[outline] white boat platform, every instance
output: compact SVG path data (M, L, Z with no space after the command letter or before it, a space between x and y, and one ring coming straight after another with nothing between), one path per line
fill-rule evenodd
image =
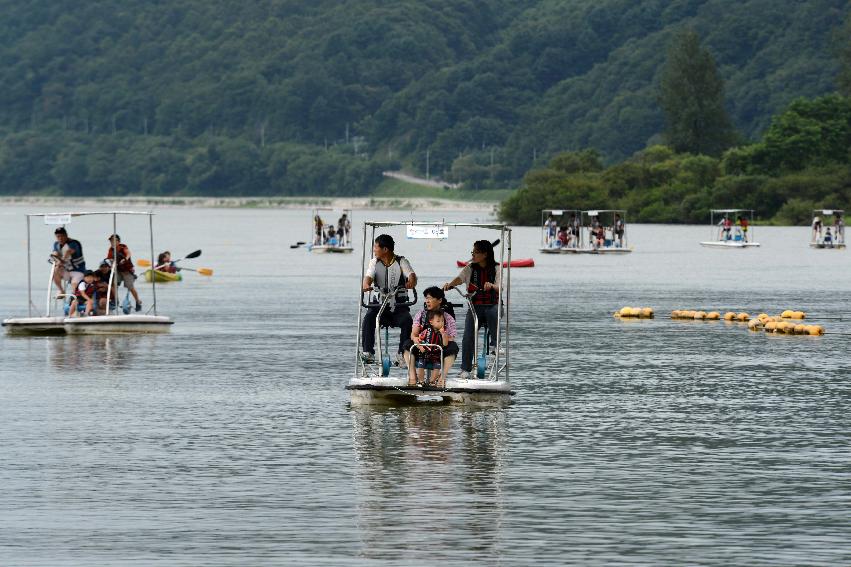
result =
M812 248L817 249L832 249L843 250L847 247L844 243L834 244L828 244L812 242L808 245Z
M78 335L140 333L164 333L169 331L174 322L169 317L153 315L134 315L108 315L81 317L30 317L12 318L3 320L2 325L9 334L28 335Z
M617 247L606 247L592 248L585 247L583 248L575 249L573 253L584 254L625 254L633 252L633 248Z
M747 242L730 240L728 241L705 241L698 243L703 247L723 249L742 249L747 248L760 247L760 244L756 242Z
M503 406L511 403L511 398L515 393L506 381L481 380L477 379L465 380L448 378L445 387L424 386L420 387L409 387L407 378L389 377L371 377L366 379L352 379L345 388L350 391L351 405L390 405L427 403L450 404L462 404L480 406Z
M328 253L343 254L352 253L354 249L350 246L343 246L321 245L312 245L308 247L310 252L315 253Z

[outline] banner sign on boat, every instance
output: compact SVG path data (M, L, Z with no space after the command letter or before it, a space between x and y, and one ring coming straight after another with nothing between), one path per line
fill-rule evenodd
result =
M406 228L406 234L408 239L448 239L448 227L444 225L408 225Z
M552 210L551 213L552 215L556 216L560 216L564 213L563 212L562 210Z
M53 215L46 215L43 217L45 225L66 225L71 223L71 214L55 214Z

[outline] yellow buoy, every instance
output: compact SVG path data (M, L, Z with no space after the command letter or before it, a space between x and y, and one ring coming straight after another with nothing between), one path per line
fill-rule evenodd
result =
M786 334L795 334L796 325L793 323L786 323L784 330Z
M765 320L770 319L770 316L765 313L759 313L761 314L757 315L757 318L761 320Z
M793 319L800 320L805 319L806 316L804 312L800 311L796 311L792 313L791 318Z
M747 313L743 312L736 315L736 319L739 321L744 322L749 321L750 317Z
M763 327L762 322L758 319L754 319L748 322L748 329L752 331L758 331Z
M764 327L765 331L768 332L776 332L778 323L774 322L775 321L771 321L767 323L766 323Z
M671 313L671 318L674 319L678 319L680 316L680 310L673 310Z
M731 321L735 319L736 319L736 314L732 312L726 312L724 315L724 320L727 321Z
M640 317L641 313L641 309L639 308L631 308L630 313L631 316L634 317Z
M620 316L624 317L628 317L631 316L631 308L629 307L622 307L620 311Z
M825 331L823 326L819 325L813 325L809 326L809 334L815 336L823 335Z
M806 329L806 325L802 324L798 324L794 326L794 330L795 334L804 334L807 332Z
M719 312L714 311L706 314L706 319L709 320L718 320L722 317L721 316Z
M641 317L646 318L653 318L654 316L654 312L653 308L645 307L641 309Z
M793 313L793 311L791 310L784 310L781 314L780 316L783 318L791 318Z
M701 320L705 319L706 315L707 314L703 311L697 311L696 313L695 311L693 318L696 320Z

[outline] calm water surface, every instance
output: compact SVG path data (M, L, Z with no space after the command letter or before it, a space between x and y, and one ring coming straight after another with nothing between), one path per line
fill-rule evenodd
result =
M479 410L449 407L350 408L344 385L352 372L360 257L322 257L288 246L309 232L308 211L161 209L155 220L156 246L179 256L200 247L204 255L191 265L215 269L212 279L185 272L185 282L157 287L160 310L178 321L169 336L0 338L0 565L412 565L666 564L745 565L849 564L851 560L851 392L849 252L809 250L807 228L756 228L761 250L707 251L696 244L709 233L708 227L633 226L630 237L637 250L628 257L550 257L537 254L539 231L527 227L515 230L514 257L536 257L537 267L512 274L512 380L518 393L511 408ZM804 310L834 333L823 337L768 336L721 322L685 323L666 320L619 322L610 313L623 305L750 311ZM0 207L0 317L25 313L27 297L23 208ZM397 240L425 285L440 284L455 275L454 260L467 258L475 233L456 229L447 243ZM93 219L75 219L68 231L83 242L89 263L105 255L110 228ZM33 224L35 304L42 307L51 229ZM137 257L148 257L145 225L135 220L119 224L119 233ZM363 219L411 218L410 212L355 212L356 237ZM419 219L485 220L477 213L415 213ZM150 304L151 286L140 284L143 300Z

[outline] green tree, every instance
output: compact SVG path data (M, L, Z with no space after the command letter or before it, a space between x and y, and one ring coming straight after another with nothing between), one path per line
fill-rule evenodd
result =
M662 73L659 95L658 99L666 120L665 137L669 145L677 152L687 152L718 156L735 142L735 133L724 105L724 85L712 56L709 51L701 47L699 36L694 31L688 30L677 35L668 51L668 58Z
M844 24L837 34L837 43L840 66L837 84L839 92L845 96L851 97L851 14L849 14Z

